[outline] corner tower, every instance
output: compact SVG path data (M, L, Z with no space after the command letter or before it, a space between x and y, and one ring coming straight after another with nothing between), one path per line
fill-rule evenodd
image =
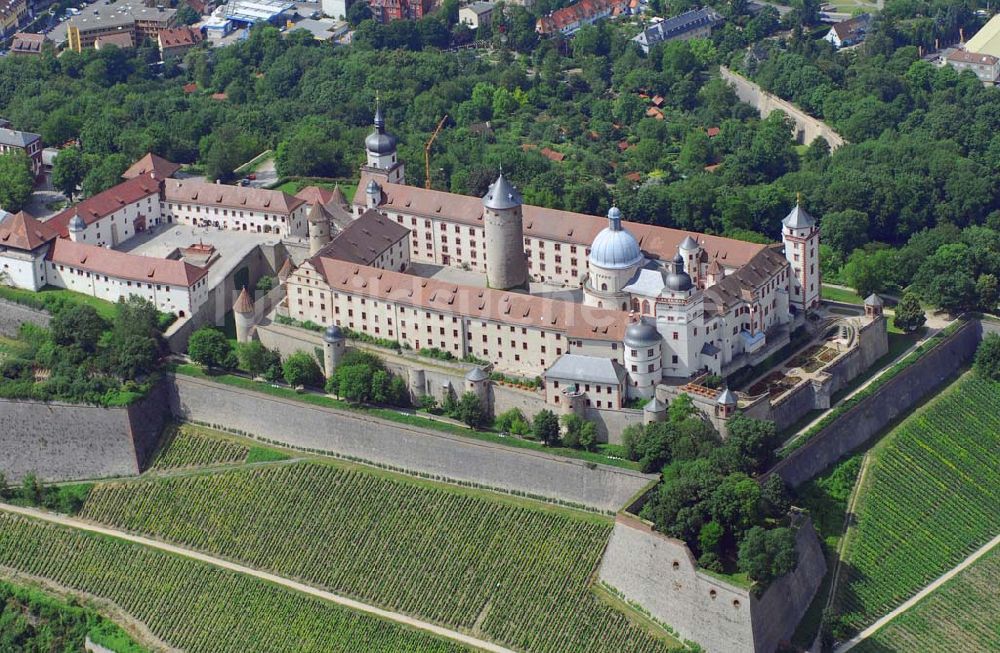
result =
M791 266L791 277L789 287L789 305L803 311L810 309L818 305L820 300L819 230L814 219L801 205L801 196L795 206L782 222L782 238L785 248L785 255Z
M376 109L373 124L374 129L365 140L366 156L366 169L370 172L378 173L386 182L404 184L404 166L397 158L397 142L395 137L386 131L384 115L380 105L376 99Z
M482 199L484 210L484 227L486 243L486 270L489 287L502 290L526 287L527 283L528 269L524 248L522 208L522 199L516 188L501 173Z

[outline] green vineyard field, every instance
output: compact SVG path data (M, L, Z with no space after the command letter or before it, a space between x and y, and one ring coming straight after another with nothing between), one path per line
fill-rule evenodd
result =
M154 457L150 469L163 470L219 464L245 462L250 452L250 448L233 441L205 434L196 427L189 425L171 426L165 436L163 444Z
M1000 385L966 375L919 412L906 419L876 447L857 511L856 524L849 533L844 558L844 575L838 588L837 605L847 627L858 630L890 611L941 574L949 570L1000 531Z
M257 650L272 653L467 653L468 648L362 614L250 577L120 540L77 531L5 513L0 513L0 566L53 581L59 585L109 601L149 627L150 631L169 645L193 653L246 653Z
M1000 548L995 548L933 592L914 607L899 616L852 650L858 653L906 653L920 651L1000 651L1000 596L996 593L1000 583Z
M298 463L289 465L234 470L176 478L101 484L93 489L82 514L84 518L211 553L383 607L402 612L531 653L660 652L681 644L640 627L596 597L589 586L610 534L611 522L606 518L482 492L436 485L348 466L317 463Z

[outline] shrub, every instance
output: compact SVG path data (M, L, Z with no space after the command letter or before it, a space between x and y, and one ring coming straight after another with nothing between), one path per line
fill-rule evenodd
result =
M314 358L305 352L299 351L289 356L282 365L283 376L286 382L293 387L302 386L320 386L323 381L323 374Z
M982 378L1000 382L1000 334L991 333L986 335L980 343L975 356L974 368L977 374Z

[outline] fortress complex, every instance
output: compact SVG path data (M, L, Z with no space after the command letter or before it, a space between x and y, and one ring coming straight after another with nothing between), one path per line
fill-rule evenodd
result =
M585 401L587 406L617 408L630 398L653 397L656 385L666 380L682 381L705 371L725 375L788 340L789 329L820 301L819 231L815 220L798 204L782 222L782 243L764 245L624 221L620 211L613 207L605 218L527 205L502 172L482 199L406 185L394 137L386 131L382 110L377 110L372 134L365 141L367 160L350 211L361 224L350 232L368 237L368 257L346 256L328 224L318 210L310 212L310 257L286 278L288 315L298 320L343 327L417 349L436 348L455 355L488 361L497 371L526 377L545 376L548 402ZM486 287L413 274L413 263L466 270L486 276ZM569 300L541 296L540 285L564 297ZM406 256L379 257L380 252L405 249Z

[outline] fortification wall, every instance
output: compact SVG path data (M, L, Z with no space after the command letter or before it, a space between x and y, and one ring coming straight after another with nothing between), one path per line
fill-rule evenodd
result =
M795 487L812 478L844 455L864 444L900 415L911 408L950 377L973 356L980 340L982 328L978 320L969 320L948 338L885 384L873 395L862 400L771 469L770 473L778 473L790 485Z
M828 125L822 121L809 115L791 103L765 91L757 84L724 66L720 66L720 74L734 89L740 100L755 107L763 119L776 110L784 112L795 124L796 139L802 143L809 144L818 137L822 136L833 151L846 143L844 139Z
M30 323L44 327L48 326L51 318L46 312L35 309L0 298L0 335L11 337L17 337L21 324Z
M799 563L794 571L773 583L761 597L752 596L748 589L736 587L698 570L695 560L684 542L656 533L645 523L629 515L619 514L609 544L599 570L599 578L625 596L627 600L640 604L658 620L671 626L685 639L695 641L709 653L770 653L793 632L822 581L826 568L818 539L808 517L801 520L797 535Z
M798 554L798 562L795 570L773 582L761 597L752 596L751 605L753 632L755 651L774 651L782 641L789 641L795 629L811 603L827 571L827 564L816 532L809 517L803 515L796 533L796 547Z
M108 408L60 403L0 399L0 466L0 470L10 482L18 482L28 473L35 472L43 481L59 481L135 474L139 473L139 462L130 432L129 414L126 408Z
M177 375L169 385L171 407L175 417L222 426L293 446L314 449L409 471L478 484L506 491L546 497L608 511L617 510L656 477L628 470L563 458L536 451L515 449L491 443L386 421L363 414L324 408L229 387L203 380Z
M812 383L804 382L794 388L771 405L767 419L774 421L778 430L782 430L793 424L815 407L816 397Z

